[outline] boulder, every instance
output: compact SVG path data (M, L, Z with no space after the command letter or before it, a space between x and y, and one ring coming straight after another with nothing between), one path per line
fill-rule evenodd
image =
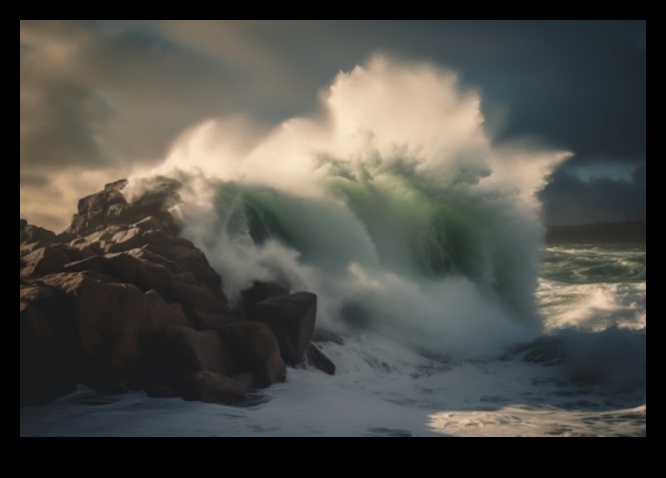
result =
M237 373L251 373L255 376L257 387L267 387L274 383L285 381L286 367L280 353L280 349L276 338L269 327L263 323L250 321L242 321L223 326L219 330L220 336L235 360Z
M176 224L168 209L179 200L178 189L182 186L178 181L168 178L159 176L134 186L134 192L128 200L123 193L128 185L128 181L124 179L105 185L104 190L82 198L78 204L78 212L74 215L72 223L68 231L79 236L84 236L103 229L114 224L130 224L139 222L148 217L153 217L159 222L160 226L172 233L177 232Z
M72 392L75 388L81 366L80 346L73 317L71 301L47 287L36 285L28 285L20 287L20 405L33 405L45 403L58 396Z
M178 280L172 280L170 290L169 296L172 300L180 302L189 311L197 308L209 314L223 314L228 311L226 302L221 295L218 295L209 288L205 286L189 283Z
M38 277L54 273L61 272L65 269L65 265L73 261L77 261L85 257L85 253L65 245L57 244L39 248L22 257L23 261L23 265L20 271L20 278Z
M334 332L326 329L320 328L315 328L312 336L311 341L317 343L322 343L331 342L340 345L344 344L344 340L341 336Z
M184 268L175 262L163 256L152 251L149 245L145 245L139 248L136 248L125 251L128 254L140 260L165 267L171 274L185 272Z
M157 291L153 290L149 290L144 295L146 303L146 321L145 325L148 332L161 329L166 326L182 326L191 327L192 323L184 312L180 303L167 303Z
M141 380L145 384L155 383L173 386L186 377L197 371L208 371L223 374L229 374L235 372L235 362L217 332L211 330L205 331L200 331L184 326L166 326L156 331L144 339L144 357Z
M256 304L249 308L246 314L248 319L268 324L278 340L283 359L290 365L295 365L301 360L314 331L317 301L317 296L309 292L298 292L292 294L274 297Z
M147 248L151 252L166 258L171 261L177 264L184 270L193 274L196 279L196 282L205 286L214 291L220 291L222 282L220 276L210 265L202 251L198 249L189 241L181 238L177 238L166 241L158 242L154 237Z
M153 398L173 398L178 396L176 390L172 387L167 385L154 383L149 383L145 385L144 390L147 396Z
M67 272L75 272L92 271L108 275L122 282L134 284L137 282L137 276L140 265L140 261L130 255L124 254L107 254L102 256L93 256L77 261L69 263L62 268Z
M191 318L195 328L202 330L216 330L227 324L233 323L239 320L230 309L228 313L220 314L211 314L197 308L194 308L191 313Z
M21 289L21 365L22 404L52 398L72 386L75 381L95 389L116 391L136 386L142 352L141 348L144 336L165 326L190 324L179 305L169 305L154 291L144 293L134 285L110 282L105 277L92 272L77 273L60 273L48 275L24 285ZM45 380L48 375L55 378Z
M238 305L238 309L245 310L257 303L271 298L277 296L289 294L289 289L284 285L277 282L253 281L250 287L242 291Z
M20 244L24 244L45 245L55 238L55 233L44 228L30 224L24 219L20 218Z
M153 289L161 294L166 296L171 289L172 279L172 273L165 267L163 265L154 263L147 260L141 260L140 265L137 271L136 281L136 285L143 290L149 290Z
M125 222L137 222L151 216L155 218L164 230L170 234L175 235L180 231L179 226L169 211L171 207L180 202L180 197L178 192L182 185L179 181L162 176L157 176L150 178L145 178L137 184L134 191L128 191L128 195L132 206L123 218Z
M209 371L197 371L180 381L177 388L178 393L186 400L196 400L209 403L219 403L226 404L237 403L243 400L245 393L245 386L240 382L224 375Z
M117 215L117 210L127 205L127 203L121 191L127 184L127 180L124 179L105 185L104 190L80 199L78 203L78 212L74 216L69 231L79 236L84 236L102 229L112 223L112 218Z
M130 228L118 230L106 241L105 250L112 253L119 252L124 252L135 248L139 248L147 243L145 236L146 232L136 227L128 227Z
M251 391L259 388L259 383L258 385L256 374L249 372L245 372L243 373L238 373L234 374L232 378L237 381L243 385L246 391Z
M67 296L71 303L73 319L81 352L80 382L92 388L103 390L121 390L134 379L140 356L140 339L147 326L147 305L144 294L141 290L130 284L113 283L92 273L83 273L55 274L43 277L44 284Z
M336 370L335 364L313 343L309 343L305 352L305 361L308 365L316 368L330 375L334 375Z

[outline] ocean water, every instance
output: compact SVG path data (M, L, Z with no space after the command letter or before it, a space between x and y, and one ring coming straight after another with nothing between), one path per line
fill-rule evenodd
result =
M535 340L510 348L499 355L478 359L461 359L418 352L376 332L361 330L342 335L345 342L318 344L337 365L337 375L331 377L315 369L289 369L286 382L252 394L238 407L145 397L142 392L106 396L83 388L44 407L25 407L20 410L20 436L646 436L646 356L645 247L571 246L547 248L537 291L538 307L547 327ZM607 268L608 281L597 270Z
M232 304L253 280L277 281L293 289L318 293L317 327L336 333L342 340L317 344L338 366L334 377L310 368L289 369L286 382L251 394L240 407L148 398L141 392L109 396L82 389L45 407L21 407L20 435L207 436L646 436L646 283L644 246L590 246L544 247L538 195L552 173L570 154L529 141L498 142L482 114L480 93L461 89L454 73L426 64L406 64L379 57L347 73L340 73L322 96L322 112L316 117L292 119L267 132L241 116L207 121L182 134L160 168L135 173L126 192L129 199L151 184L149 177L159 172L182 180L182 200L172 211L184 222L183 234L201 248L222 277L224 291Z

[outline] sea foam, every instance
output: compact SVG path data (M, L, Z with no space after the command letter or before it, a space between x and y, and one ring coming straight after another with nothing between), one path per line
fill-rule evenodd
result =
M223 279L224 291L232 303L253 280L278 281L295 290L311 290L319 295L318 324L338 331L371 328L420 350L457 357L480 357L496 353L507 345L534 335L543 327L533 304L543 230L539 220L540 206L535 194L545 185L552 170L570 154L522 141L498 143L485 130L479 92L462 87L455 73L424 63L405 63L378 56L365 65L340 73L321 96L322 110L318 115L288 119L270 132L263 131L246 118L210 119L188 130L175 143L164 163L152 173L168 174L185 182L178 211L186 226L183 234L202 248Z

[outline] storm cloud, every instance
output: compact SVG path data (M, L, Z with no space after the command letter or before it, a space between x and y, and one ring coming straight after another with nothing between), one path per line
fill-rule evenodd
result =
M629 178L615 178L608 176L598 176L585 180L563 168L556 172L552 181L541 193L541 197L545 205L545 214L550 224L557 225L581 224L599 222L612 222L620 220L644 220L646 216L646 168L644 164L637 168Z
M553 175L543 195L546 222L560 223L645 217L645 185L639 177L646 171L645 21L412 21L224 22L202 21L22 21L20 25L20 164L21 216L45 226L58 229L67 225L78 198L142 165L151 166L163 160L173 141L187 129L208 119L244 115L268 128L292 116L318 114L320 93L340 71L349 71L378 52L409 60L425 60L459 71L462 84L480 90L488 128L495 132L496 140L536 137L552 146L572 151L575 155ZM626 176L618 177L609 171L619 163ZM573 208L583 200L586 207ZM581 166L589 173L581 177Z

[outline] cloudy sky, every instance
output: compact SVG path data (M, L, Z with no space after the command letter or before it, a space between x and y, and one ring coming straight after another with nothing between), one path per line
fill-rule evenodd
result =
M21 21L20 28L20 214L31 222L60 231L69 223L78 198L100 189L104 183L129 175L135 166L159 164L179 134L205 119L241 114L268 128L294 116L312 115L317 111L319 94L340 71L350 71L379 52L398 59L425 60L458 71L463 85L480 91L483 111L492 124L502 126L495 134L499 139L538 138L544 144L574 152L574 156L553 174L551 182L541 194L547 224L646 219L646 21L385 21L323 22L96 21Z

